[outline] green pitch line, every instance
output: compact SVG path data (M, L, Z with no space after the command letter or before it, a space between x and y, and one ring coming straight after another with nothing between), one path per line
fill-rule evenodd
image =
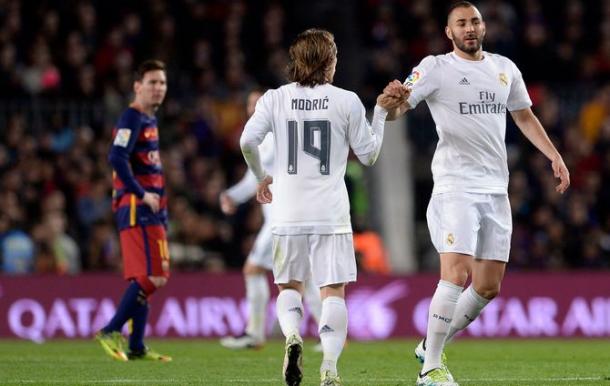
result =
M282 385L281 370L283 355L283 344L279 341L272 341L259 351L230 351L221 347L215 340L152 340L148 342L154 349L172 356L175 360L170 363L142 362L121 363L111 360L95 341L51 341L40 345L28 342L12 340L0 340L0 385L254 385ZM561 386L610 385L610 342L606 340L462 340L451 344L447 349L449 367L460 385L506 386L515 385L527 386L536 385ZM393 341L367 343L349 342L340 360L339 371L346 385L414 385L419 366L413 356L414 340ZM314 342L308 341L305 348L305 376L303 385L319 385L318 368L322 355L312 350Z

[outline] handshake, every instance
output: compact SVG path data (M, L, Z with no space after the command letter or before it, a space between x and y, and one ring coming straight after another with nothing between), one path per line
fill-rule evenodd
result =
M409 107L406 100L410 97L411 89L397 80L393 80L384 88L383 93L378 96L376 101L378 105L389 111L394 110L398 108L405 111Z

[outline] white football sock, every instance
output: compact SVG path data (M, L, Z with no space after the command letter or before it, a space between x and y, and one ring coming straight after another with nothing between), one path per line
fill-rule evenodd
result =
M308 309L315 321L319 324L321 316L322 308L322 303L320 295L320 289L312 282L314 281L310 279L304 282L304 299L308 307Z
M426 344L426 350L425 359L421 373L424 374L433 369L441 367L441 355L443 351L445 338L449 329L456 306L458 298L462 292L463 288L448 281L440 280L431 301L429 309Z
M336 363L343 349L346 340L348 319L347 316L347 308L344 299L339 297L331 296L322 301L322 310L319 325L319 333L323 351L323 359L320 371L323 372L328 370L333 374L337 374Z
M270 293L268 282L265 274L245 275L246 295L249 311L248 323L245 332L256 339L261 342L265 341L265 325L267 304L268 304Z
M460 295L457 303L453 317L445 342L448 343L454 336L458 332L464 329L473 321L478 317L482 310L491 300L482 297L477 293L471 285Z
M279 323L284 336L287 338L293 335L301 336L299 334L300 323L303 317L303 307L301 294L297 291L293 289L284 289L279 292L276 304L276 310Z

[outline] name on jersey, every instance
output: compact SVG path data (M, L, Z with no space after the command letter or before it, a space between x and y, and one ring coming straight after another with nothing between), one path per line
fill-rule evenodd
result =
M307 111L316 110L327 110L329 101L328 97L317 99L291 99L291 106L292 110L303 110Z
M488 114L505 114L507 109L506 103L496 102L496 93L489 91L479 91L479 97L480 101L476 103L463 102L459 102L459 108L460 114L465 115Z

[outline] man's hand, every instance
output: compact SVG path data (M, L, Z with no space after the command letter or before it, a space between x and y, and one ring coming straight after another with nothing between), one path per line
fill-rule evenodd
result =
M222 192L219 197L219 201L221 210L225 215L233 215L236 211L237 207L234 201L229 196L226 192Z
M160 203L160 197L158 194L149 192L145 192L143 197L142 200L145 204L149 206L153 213L157 213L159 211Z
M389 111L397 108L404 102L402 99L382 93L377 97L376 104L380 106Z
M400 99L405 101L410 97L411 89L396 79L388 83L384 89L383 94Z
M561 156L556 156L552 161L552 167L555 177L560 179L560 183L556 187L556 191L562 194L566 191L570 184L570 179L569 172Z
M268 175L257 185L257 193L256 197L258 202L262 204L267 204L272 202L272 193L269 187L273 182L273 178Z
M409 106L407 101L411 93L411 89L397 80L393 80L385 87L382 94L377 97L377 104L387 110L388 114L386 118L387 121L391 121L403 114L408 110Z

